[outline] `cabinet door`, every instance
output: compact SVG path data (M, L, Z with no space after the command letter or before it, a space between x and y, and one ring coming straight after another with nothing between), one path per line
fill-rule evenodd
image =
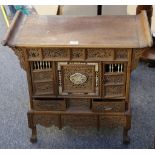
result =
M30 62L31 64L31 71L32 79L33 91L33 95L50 95L54 94L54 83L53 76L54 78L53 73L53 63L49 61L34 61Z
M108 98L121 97L125 97L125 90L126 78L127 64L125 63L104 63L102 66L103 72L102 70L103 75L102 80L103 78L102 83L103 89L102 94L104 98Z
M58 66L57 71L58 69L59 85L59 95L78 96L82 97L87 96L98 96L99 94L99 79L98 75L99 69L98 63L91 63L81 62L83 63L77 62L69 62L71 63L63 62L58 62Z

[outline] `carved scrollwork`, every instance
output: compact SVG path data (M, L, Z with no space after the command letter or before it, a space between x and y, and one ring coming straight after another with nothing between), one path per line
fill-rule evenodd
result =
M123 59L121 60L126 59L128 58L128 49L116 49L115 52L115 58L118 59Z
M138 49L133 49L132 63L132 69L135 69L137 67L139 60L143 53L143 52L147 50L147 48L141 48L143 49L138 48L140 49L136 48Z
M13 48L12 48L15 53L19 59L20 60L20 64L23 69L26 70L26 60L27 62L26 57L26 49L25 48L21 48L17 47L19 48L15 47Z
M27 49L28 53L29 60L41 60L42 59L42 55L41 50L40 48L30 48L32 49Z
M85 49L80 49L76 48L78 49L72 49L72 60L84 60L85 58Z
M43 51L43 58L46 59L53 59L51 60L55 59L59 60L57 59L64 60L69 60L70 56L70 52L69 49L54 48L44 48Z
M114 49L109 49L111 48L107 49L109 48L105 49L87 49L88 53L87 55L87 59L101 59L99 60L103 59L102 60L106 59L110 59L113 60L114 56Z

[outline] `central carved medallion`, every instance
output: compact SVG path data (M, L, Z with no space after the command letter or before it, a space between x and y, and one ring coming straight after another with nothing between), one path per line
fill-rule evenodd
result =
M87 77L84 75L80 73L74 73L76 74L72 74L70 77L70 81L73 83L77 85L85 83L87 81Z

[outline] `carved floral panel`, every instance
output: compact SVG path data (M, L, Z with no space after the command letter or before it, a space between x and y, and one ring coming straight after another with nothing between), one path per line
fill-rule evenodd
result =
M129 49L115 49L115 59L118 60L116 59L121 60L128 60L128 53Z
M40 48L29 48L31 49L27 49L28 53L28 56L29 60L33 60L31 61L36 60L42 60L42 53Z
M94 48L96 49L91 48L93 49L87 49L87 59L90 60L102 60L100 61L113 60L114 58L114 49L109 49L111 48L107 49L109 48L105 49L100 49Z
M72 60L85 60L85 49L75 48L76 49L72 49L72 55L71 56Z
M147 48L142 48L144 49L133 49L132 62L132 69L135 69L137 66L140 58L144 52L145 50L146 52Z
M60 60L70 60L70 50L69 49L61 48L44 48L43 51L43 58L46 60L57 60L55 61Z

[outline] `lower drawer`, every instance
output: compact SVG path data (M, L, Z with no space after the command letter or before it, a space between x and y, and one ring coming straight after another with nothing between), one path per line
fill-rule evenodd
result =
M105 127L114 128L120 126L121 126L125 127L126 125L126 116L121 115L123 116L101 116L103 115L99 116L100 127Z
M97 125L97 116L95 115L75 115L72 114L68 115L62 115L62 126L66 126L77 127L91 127L89 126L93 127L91 126L96 127Z
M66 110L66 106L65 99L51 99L47 100L33 100L33 108L34 110L49 111L54 111L54 110L58 111L62 111Z
M32 118L33 118L33 122L35 125L39 124L43 126L48 127L55 125L55 126L60 127L60 122L59 115L53 114L54 115L48 114L37 114L39 115L34 114Z
M92 111L95 112L105 112L103 113L108 112L124 112L125 110L125 101L121 100L106 100L98 99L94 99L92 103Z

